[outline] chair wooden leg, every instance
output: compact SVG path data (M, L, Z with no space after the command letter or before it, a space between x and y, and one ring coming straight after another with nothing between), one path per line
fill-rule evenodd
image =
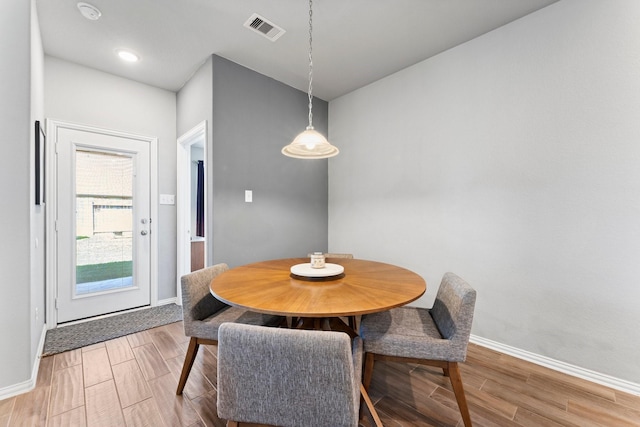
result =
M471 419L469 411L464 392L463 385L459 369L458 362L448 362L448 368L444 371L449 373L449 376L452 386L463 420L465 427L471 427L472 425Z
M232 421L228 420L226 426L229 427L237 427L239 426L239 422L235 421Z
M353 329L357 334L357 326L356 317L354 316L348 316L348 323L350 328Z
M373 370L375 354L371 353L366 353L365 356L364 369L363 380L362 382L365 389L368 390L371 382Z
M373 423L376 427L384 427L371 400L366 390L362 384L360 385L361 397L363 401L364 401L371 419Z
M199 344L197 338L191 337L188 348L185 358L183 366L176 393L177 395L181 395L186 384L189 374L194 362L199 348Z

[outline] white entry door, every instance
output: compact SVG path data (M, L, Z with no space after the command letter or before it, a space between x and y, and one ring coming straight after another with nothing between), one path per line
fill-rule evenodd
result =
M151 229L150 206L150 145L149 141L90 130L61 128L57 132L57 221L57 323L61 323L143 306L150 305L150 235Z

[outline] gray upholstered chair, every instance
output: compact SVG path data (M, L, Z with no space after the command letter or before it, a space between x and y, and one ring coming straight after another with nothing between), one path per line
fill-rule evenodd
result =
M476 292L464 280L452 273L446 273L443 277L432 309L403 307L384 312L362 316L360 334L364 342L365 356L364 386L368 389L373 374L374 360L397 360L439 367L443 369L445 375L449 376L465 426L471 427L471 420L464 392L458 364L465 360L472 323L476 298Z
M181 276L183 319L185 335L191 336L176 394L182 394L183 390L197 354L200 344L217 344L219 326L224 322L236 322L257 325L277 326L283 322L283 317L261 314L230 306L218 300L211 295L209 285L214 278L228 269L227 264L222 263Z
M382 426L361 382L362 358L362 341L357 337L352 339L349 335L339 332L260 327L249 325L226 323L219 327L217 391L217 411L220 418L228 420L227 426L236 426L240 423L255 423L278 426L331 427L349 426L354 427L358 426L361 392L375 425Z

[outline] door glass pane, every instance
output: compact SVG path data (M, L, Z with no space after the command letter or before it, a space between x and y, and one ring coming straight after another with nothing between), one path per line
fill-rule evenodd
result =
M76 295L116 290L133 286L133 251L132 242L133 220L133 160L131 156L78 149L76 155Z

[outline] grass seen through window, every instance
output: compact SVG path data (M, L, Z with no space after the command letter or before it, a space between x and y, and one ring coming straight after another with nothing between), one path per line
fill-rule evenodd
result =
M99 264L83 265L76 267L76 283L87 283L133 276L132 275L132 270L133 268L132 261L118 261Z

